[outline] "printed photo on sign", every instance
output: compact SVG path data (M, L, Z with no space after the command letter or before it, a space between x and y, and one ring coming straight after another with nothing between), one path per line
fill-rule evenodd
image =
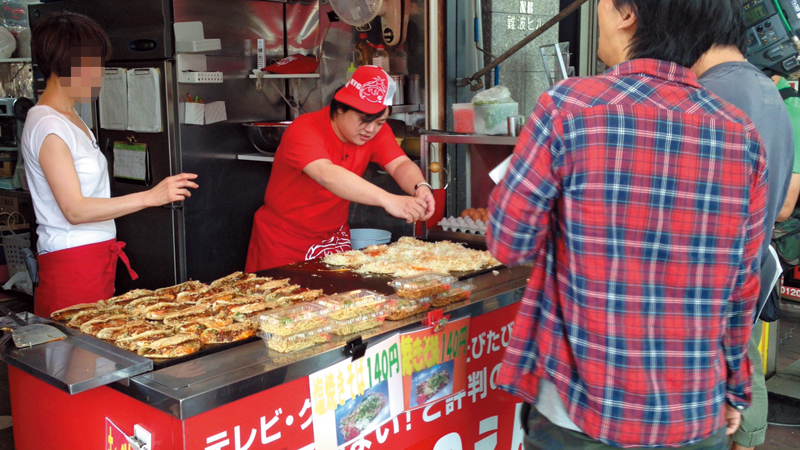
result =
M455 361L451 360L444 363L413 374L410 404L411 407L417 407L453 394L453 378Z
M341 445L371 431L384 422L390 420L390 410L388 401L389 395L388 381L385 381L367 390L364 394L357 397L353 400L348 401L342 406L336 409L335 416L338 425L337 434L337 445Z

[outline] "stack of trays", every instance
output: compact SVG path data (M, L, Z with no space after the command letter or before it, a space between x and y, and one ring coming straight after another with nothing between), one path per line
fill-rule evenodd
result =
M437 225L441 226L446 231L457 232L480 235L485 235L487 228L485 223L480 219L476 221L469 217L447 217L439 221Z

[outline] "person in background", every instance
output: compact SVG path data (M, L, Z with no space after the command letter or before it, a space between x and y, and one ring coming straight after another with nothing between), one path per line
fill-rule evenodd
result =
M797 92L789 83L785 78L775 75L772 78L783 99L791 120L794 136L794 162L792 168L792 175L786 199L780 212L775 222L782 222L787 220L791 215L795 208L800 190L800 97Z
M743 112L705 91L688 68L737 22L739 11L728 0L598 0L598 56L610 69L602 76L567 79L550 88L540 98L516 145L507 174L490 195L487 247L505 265L534 263L496 383L525 400L525 449L596 449L658 447L724 450L750 400L751 365L746 353L760 284L758 254L763 238L767 191L766 153L754 126Z
M347 224L350 202L383 207L388 213L409 223L430 218L434 211L434 201L431 188L417 165L403 153L386 121L388 117L395 88L393 80L380 68L373 66L360 66L344 87L336 92L330 106L301 116L288 127L278 148L265 195L265 203L255 214L245 271L253 272L350 250L349 229ZM361 177L371 161L383 167L408 195L393 195Z
M769 248L774 225L787 198L794 157L795 144L791 121L783 100L771 79L745 59L747 45L746 30L743 15L739 13L735 25L726 33L720 34L712 47L691 67L701 84L712 93L739 108L752 120L764 143L768 165L768 190L764 228L764 238L759 251L761 282L761 292L755 312L761 311L760 307L766 300L781 269L776 257L771 254ZM751 405L747 410L743 411L741 425L732 438L734 450L752 449L766 440L768 398L762 361L758 348L761 339L762 321L754 316L754 324L748 347L748 355L753 367ZM733 8L739 8L739 0L733 0Z
M25 167L37 221L39 281L34 300L35 312L47 318L53 311L84 302L92 302L113 297L117 257L122 258L132 277L136 278L123 251L125 244L117 241L114 219L147 208L183 200L192 195L187 188L197 188L194 174L179 174L165 179L148 191L111 198L107 162L92 132L73 109L76 102L88 102L97 98L102 82L104 64L111 54L110 42L106 34L96 22L85 16L67 12L57 12L44 17L32 31L32 55L47 82L37 104L28 113L21 139Z

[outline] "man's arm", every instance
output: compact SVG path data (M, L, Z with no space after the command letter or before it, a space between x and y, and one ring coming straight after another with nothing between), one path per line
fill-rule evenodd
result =
M488 203L489 221L486 236L487 246L493 256L506 265L513 266L531 261L542 247L550 225L550 213L561 190L561 178L554 168L553 161L559 156L555 153L563 150L563 146L552 145L559 140L557 131L563 127L553 100L546 94L542 94L531 118L526 124L516 145L509 169L505 177L493 190Z
M426 212L426 204L424 200L414 197L391 194L348 170L334 164L328 159L319 159L307 164L302 171L323 187L339 197L346 200L373 206L380 206L393 216L403 219L410 223L420 220Z
M726 309L727 319L726 331L722 342L727 368L726 398L730 404L738 409L746 408L750 402L750 387L752 375L752 368L747 357L747 349L752 329L755 308L760 290L760 263L758 254L764 235L764 222L766 215L767 187L766 172L766 160L762 141L751 136L755 140L749 153L757 153L749 190L750 194L747 227L742 260L737 276L737 280Z
M433 214L435 207L435 203L432 191L426 186L420 186L415 192L415 186L426 181L419 167L406 156L401 156L396 158L384 167L385 169L405 192L423 200L426 204L426 210L424 216L419 220L428 220Z
M786 199L781 210L776 219L777 222L782 222L788 219L791 215L795 207L798 198L798 194L800 194L800 174L792 173L791 179Z

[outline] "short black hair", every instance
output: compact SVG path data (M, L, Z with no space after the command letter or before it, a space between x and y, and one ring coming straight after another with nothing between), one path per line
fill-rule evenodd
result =
M637 17L638 24L629 49L629 59L652 58L676 63L686 67L692 67L702 55L714 45L723 46L734 45L744 52L746 48L746 32L739 0L612 0L614 5L618 9L623 6L629 6Z
M373 114L369 114L359 110L349 105L335 99L335 94L345 86L340 86L334 93L334 98L331 99L330 108L329 112L331 120L333 120L337 114L343 114L352 110L359 114L363 123L369 123L382 118L388 107L389 110L389 115L391 115L391 105L378 112Z
M54 73L61 77L70 77L76 51L85 56L99 56L103 64L111 57L111 44L107 35L96 21L84 15L64 11L47 14L32 30L31 45L32 55L46 81Z

